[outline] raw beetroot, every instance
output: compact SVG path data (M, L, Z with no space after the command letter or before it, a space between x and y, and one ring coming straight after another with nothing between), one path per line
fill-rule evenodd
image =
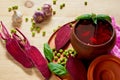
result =
M73 80L87 80L87 72L84 66L81 61L74 57L72 57L70 56L67 61L66 66L67 69L69 73L72 77Z
M1 38L5 40L6 42L6 48L10 55L17 61L24 66L24 67L29 68L33 67L33 65L30 59L26 56L25 52L19 45L16 39L12 38L5 27L1 21L2 29L2 33L0 33L1 34Z
M45 78L46 80L50 80L49 79L51 75L51 73L49 69L47 64L47 60L43 57L40 51L35 47L31 45L30 44L26 37L21 33L23 32L21 32L17 29L16 29L23 37L23 41L22 39L20 40L24 42L19 42L20 45L21 43L21 45L24 49L26 52L27 57L29 57L34 64L34 65L41 73ZM20 37L16 35L14 36L16 39Z
M55 43L56 50L58 50L66 45L66 43L70 40L71 28L69 24L65 24L67 25L62 26L58 31L56 34Z

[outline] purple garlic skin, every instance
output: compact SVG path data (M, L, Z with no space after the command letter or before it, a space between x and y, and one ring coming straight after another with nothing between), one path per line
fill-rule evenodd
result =
M41 10L40 12L35 12L33 16L33 18L36 24L37 23L42 23L40 22L44 21L44 14Z
M41 11L37 12L34 13L33 18L36 24L37 22L38 24L42 22L46 19L52 16L52 8L50 4L44 4Z
M52 8L50 4L44 4L42 8L43 13L44 11L45 17L48 17L52 16Z

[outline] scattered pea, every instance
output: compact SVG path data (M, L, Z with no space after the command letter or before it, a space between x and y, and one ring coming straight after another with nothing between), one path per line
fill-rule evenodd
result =
M28 18L25 18L25 21L28 22Z
M65 7L65 3L63 3L62 6Z
M85 0L84 5L87 6L87 1L86 2Z
M64 8L63 7L63 5L60 5L60 9Z
M17 10L18 8L17 4L16 6L12 6L12 10Z
M46 31L43 31L42 34L43 38L46 34Z
M60 49L59 52L62 53L63 51L63 49Z
M53 15L57 14L56 13L56 11L53 11Z
M41 28L40 27L36 27L37 34L38 33L40 33Z
M35 32L32 32L32 37L36 36L35 35Z
M8 12L11 12L12 10L12 8L8 8Z
M12 29L11 32L12 33L16 33L16 30Z
M56 48L52 48L52 51L55 52L56 50Z
M56 61L58 61L58 57L55 56L54 59Z
M68 53L72 54L73 50L71 48L70 50L69 48Z
M37 10L40 10L40 8L37 8Z
M60 64L64 66L66 65L66 62L61 62Z
M36 23L32 22L32 26L35 26L35 24Z
M59 58L60 58L61 54L59 53L58 52L56 56Z
M33 18L31 18L31 22L33 22Z
M53 0L53 4L55 5L56 4L56 0Z

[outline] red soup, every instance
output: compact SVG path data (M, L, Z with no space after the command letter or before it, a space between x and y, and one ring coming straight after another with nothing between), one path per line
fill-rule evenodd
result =
M78 24L75 29L75 33L80 40L88 44L95 45L97 45L102 44L108 41L111 37L113 32L112 27L109 23L110 22L108 22L104 20L99 20L98 19L97 24L94 24L92 20L80 20Z

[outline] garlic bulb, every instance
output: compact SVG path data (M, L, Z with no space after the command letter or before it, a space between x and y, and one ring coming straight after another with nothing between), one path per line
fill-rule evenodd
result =
M14 21L12 23L14 27L20 27L22 22L22 16L23 16L21 12L17 11L14 11L14 13L12 17L12 21Z

